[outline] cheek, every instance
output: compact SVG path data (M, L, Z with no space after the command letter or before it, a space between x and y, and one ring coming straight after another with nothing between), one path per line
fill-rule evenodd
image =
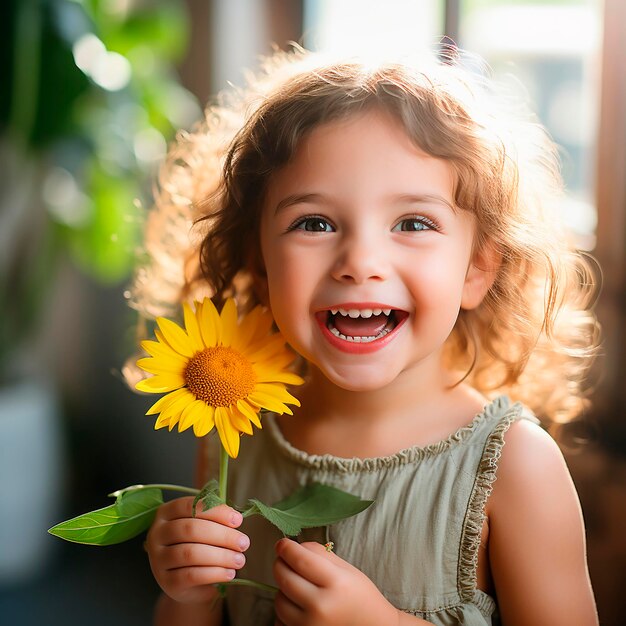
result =
M288 241L277 241L262 248L270 298L278 304L279 301L296 302L309 296L312 286L320 272L320 254L314 250L292 244Z
M467 270L466 265L460 260L448 255L437 255L432 258L421 259L421 262L412 266L413 270L408 279L416 292L428 299L436 295L441 297L462 291Z
M280 330L286 335L292 335L305 320L308 314L309 302L307 290L307 283L301 267L285 259L276 258L273 263L266 265L269 302L274 318Z

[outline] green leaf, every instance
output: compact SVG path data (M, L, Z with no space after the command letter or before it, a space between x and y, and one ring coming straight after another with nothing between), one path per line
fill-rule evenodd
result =
M153 488L143 489L138 488L130 491L123 491L113 505L87 513L54 526L48 532L67 541L92 545L110 545L120 543L133 538L149 528L159 506L163 503L162 490Z
M319 527L332 524L362 512L372 504L374 500L363 500L359 497L330 486L318 483L312 483L303 487L287 498L272 506L267 505L255 499L249 499L251 507L245 512L245 516L260 514L280 529L285 535L292 536L298 535L303 528Z
M224 503L223 499L219 497L219 485L216 479L212 479L205 484L199 493L194 499L192 511L194 518L196 513L196 506L199 501L202 501L203 509L204 512L214 507Z

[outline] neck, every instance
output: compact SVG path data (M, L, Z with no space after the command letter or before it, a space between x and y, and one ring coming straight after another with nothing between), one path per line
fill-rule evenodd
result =
M357 418L361 425L388 420L389 416L402 414L409 409L413 414L425 405L435 401L447 392L448 382L442 372L432 372L427 376L418 379L414 372L405 372L395 380L393 384L379 389L359 391L347 390L337 386L330 381L316 368L312 368L308 382L301 395L304 414L318 420L332 420L351 421Z
M414 445L425 445L439 441L468 423L484 404L484 397L464 385L454 386L454 378L442 368L430 368L426 371L407 370L396 378L391 385L379 389L360 391L351 391L336 386L318 370L312 367L306 385L296 392L302 404L293 418L281 416L279 423L284 435L295 447L316 454L331 454L342 457L363 457L384 456Z

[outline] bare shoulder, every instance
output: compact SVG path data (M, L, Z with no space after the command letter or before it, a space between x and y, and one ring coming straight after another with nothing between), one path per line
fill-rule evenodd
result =
M490 506L497 506L499 500L506 499L519 500L519 492L513 493L520 489L528 489L531 495L540 491L548 491L553 490L558 493L563 493L563 488L571 496L577 497L563 454L554 439L539 425L529 420L522 419L512 423L504 436L504 445L498 467L496 480Z
M527 420L520 420L512 424L505 435L505 441L487 511L490 526L489 557L498 600L505 626L523 626L540 623L549 623L553 625L586 626L598 623L587 569L584 524L577 494L564 458L556 442L539 426Z

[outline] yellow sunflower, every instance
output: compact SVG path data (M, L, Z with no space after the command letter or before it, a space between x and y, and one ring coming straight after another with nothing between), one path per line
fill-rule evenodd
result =
M196 302L194 311L188 304L184 304L184 329L169 319L157 318L156 341L147 340L140 343L150 357L139 359L136 365L154 375L137 383L136 390L149 393L167 393L148 410L146 415L160 414L155 424L156 429L168 426L170 431L177 425L179 433L193 426L195 436L202 437L216 427L223 446L230 457L235 458L239 453L240 433L253 434L252 423L261 429L259 410L265 409L278 413L293 414L287 404L300 406L299 401L287 391L286 385L303 384L302 378L287 370L294 358L285 345L285 341L279 333L271 334L272 316L260 307L254 309L238 323L236 306L233 299L228 299L219 314L210 299L206 297L202 303Z

